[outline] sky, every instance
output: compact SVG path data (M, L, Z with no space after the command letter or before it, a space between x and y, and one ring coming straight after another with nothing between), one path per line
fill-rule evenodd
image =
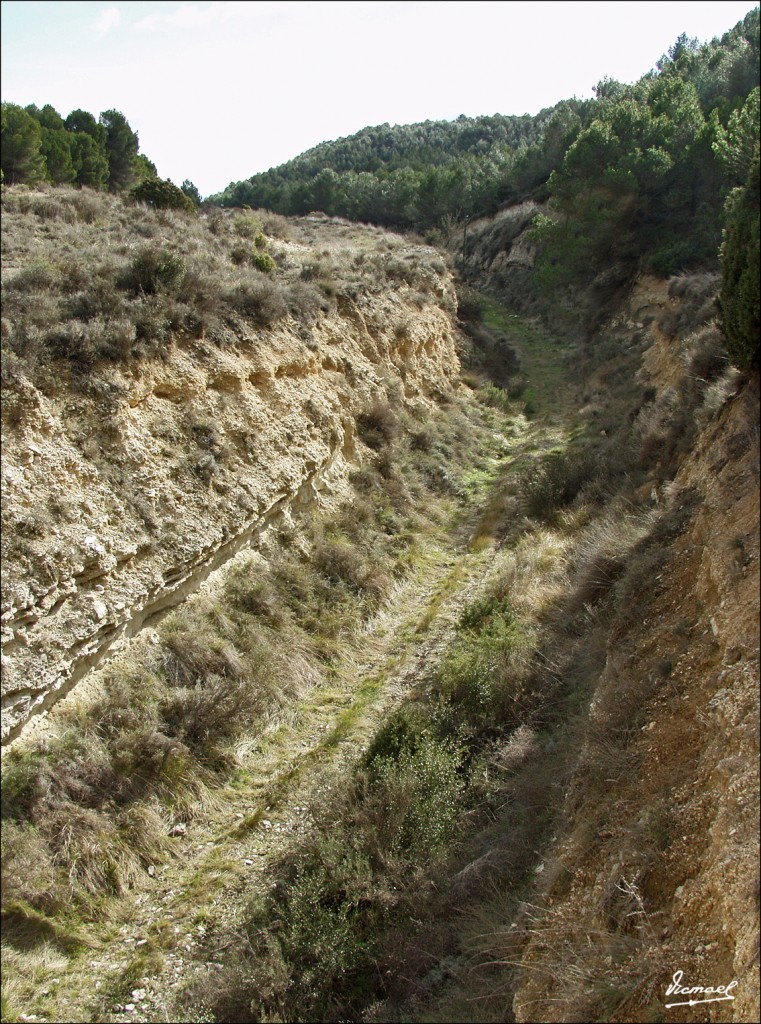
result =
M259 0L199 2L66 2L7 0L1 3L1 99L23 105L51 103L64 117L78 107L96 115L111 108L121 111L139 136L141 150L155 163L159 174L179 184L190 178L204 196L288 160L320 142L348 136L371 124L402 124L477 115L535 113L565 98L591 98L594 85L606 76L630 83L651 69L682 32L703 42L725 33L756 5L750 0L544 2L429 0L410 2Z

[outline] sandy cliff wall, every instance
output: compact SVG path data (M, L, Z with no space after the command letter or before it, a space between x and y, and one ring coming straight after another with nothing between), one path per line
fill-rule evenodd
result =
M51 705L122 641L198 587L207 574L245 546L258 544L294 511L337 489L366 449L356 435L356 415L376 401L387 402L389 395L409 406L424 409L453 387L458 371L453 322L455 303L452 281L438 259L428 275L435 286L424 302L404 285L382 291L356 288L306 329L290 317L267 329L243 328L225 349L200 340L175 341L167 361L145 361L128 368L109 366L85 392L73 390L62 380L59 390L42 395L31 382L17 381L26 409L23 423L3 428L4 553L2 612L3 670L3 737L15 736L32 715ZM434 260L435 253L413 246L415 261Z

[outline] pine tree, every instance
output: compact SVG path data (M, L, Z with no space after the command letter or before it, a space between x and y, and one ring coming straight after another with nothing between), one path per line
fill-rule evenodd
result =
M723 267L723 276L718 302L721 315L721 324L727 340L727 348L735 364L742 370L759 370L759 335L761 319L761 271L759 256L761 241L761 165L759 159L759 147L756 143L755 158L751 165L746 184L731 193L726 204L726 218L721 255Z
M108 110L100 114L100 124L106 129L106 149L109 171L108 185L110 191L122 191L133 185L137 177L135 162L138 154L139 144L137 133L133 132L123 114L115 110Z
M4 182L9 185L20 184L33 184L45 177L46 171L45 161L41 146L42 138L40 125L28 112L16 104L2 103L2 126L0 130L0 161Z

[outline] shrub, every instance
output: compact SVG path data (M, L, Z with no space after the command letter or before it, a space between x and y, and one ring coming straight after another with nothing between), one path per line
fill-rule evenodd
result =
M324 281L331 282L333 273L333 266L331 260L321 257L316 257L303 265L300 272L300 278L304 281Z
M313 557L316 568L332 583L341 583L356 594L367 594L374 598L380 598L384 589L384 581L382 572L373 569L372 565L366 561L358 547L343 540L328 540L316 545Z
M286 617L277 590L266 577L247 565L235 566L228 577L225 591L226 597L236 608L258 617L276 628L284 624Z
M278 214L268 212L263 215L263 229L265 233L271 237L283 240L288 240L290 236L290 226L286 218Z
M169 736L176 738L192 750L206 747L211 741L216 742L237 734L243 724L248 727L261 718L267 707L268 687L260 685L260 680L249 675L237 678L212 673L193 685L179 687L171 691L161 705L161 715Z
M10 291L27 292L43 291L57 288L60 281L60 275L56 268L48 261L41 259L37 259L11 276L7 277L3 283L5 288Z
M668 337L684 336L713 320L716 315L716 307L715 300L719 279L718 275L706 272L679 273L669 279L668 298L678 300L678 304L664 311L659 320L659 327Z
M424 734L418 736L413 750L404 742L395 756L377 760L374 765L375 781L371 790L372 798L383 810L386 835L383 842L391 851L400 852L419 863L446 849L454 837L460 813L459 796L465 786L465 779L460 772L463 753L447 741Z
M250 248L245 244L234 244L230 251L230 258L234 265L239 266L243 265L248 261L250 254Z
M729 362L724 345L724 338L716 324L705 327L690 337L685 342L685 348L684 359L687 371L691 378L702 383L709 383L715 380L727 369Z
M44 221L62 220L70 224L76 223L77 219L76 211L60 197L46 196L40 196L32 198L31 209L34 214Z
M193 307L198 314L209 314L213 312L219 307L220 297L218 285L213 276L193 267L188 267L177 296L180 300Z
M510 409L510 396L507 391L489 382L485 382L479 390L478 396L481 401L488 406L495 407L507 413Z
M237 234L243 237L253 239L260 230L260 226L258 221L251 213L246 211L236 215L233 219L233 227Z
M249 261L258 270L263 273L269 273L274 270L276 265L274 259L266 252L256 250L250 254Z
M510 687L509 668L514 651L524 646L524 638L510 608L504 601L493 597L484 599L467 608L461 620L460 635L441 667L439 679L441 694L455 711L453 721L481 728L500 725L504 713L503 700L510 695L505 692L505 686Z
M165 246L151 244L141 249L134 257L125 278L125 285L136 293L152 295L159 291L174 293L178 292L185 278L186 266L184 258L177 252Z
M78 218L81 222L90 224L105 216L108 211L107 200L100 194L87 189L76 190L66 201L71 204L75 210Z
M528 513L534 516L545 517L570 504L578 495L583 487L597 476L599 469L597 457L590 448L552 454L543 460L534 462L521 473L520 482Z
M375 451L379 451L385 447L396 437L399 427L398 420L388 405L376 401L370 407L359 413L356 420L359 436L366 445Z
M169 180L164 180L156 178L146 178L130 191L130 197L137 202L142 202L155 209L174 209L192 213L196 213L196 207L191 198Z
M393 713L376 732L361 761L361 766L371 780L377 777L377 767L382 761L397 760L405 753L414 754L422 743L423 737L429 733L429 717L427 709L420 705L406 703Z
M314 285L301 280L297 280L289 285L286 292L286 300L290 313L301 320L311 320L319 310L327 311L328 305L323 295Z
M283 292L276 282L267 280L264 275L258 273L242 279L228 291L227 298L231 305L241 313L253 319L255 323L261 326L268 326L287 315L288 309Z

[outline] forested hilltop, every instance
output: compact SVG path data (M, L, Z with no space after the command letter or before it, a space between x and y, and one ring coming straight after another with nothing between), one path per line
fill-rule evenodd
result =
M603 276L606 286L623 286L643 270L661 276L713 266L726 232L724 319L738 335L734 356L742 366L756 362L753 324L758 322L758 299L750 282L757 276L759 92L759 12L757 7L721 38L702 45L682 34L652 70L632 85L606 78L597 85L594 100L565 100L535 116L459 118L455 121L368 128L349 138L323 144L281 166L232 185L209 201L225 206L261 207L284 214L323 213L397 228L424 231L431 242L443 242L471 219L524 203L525 216L533 223L534 269L526 286L544 300Z
M631 86L607 78L597 85L595 100L566 100L533 116L495 116L367 128L348 138L322 144L279 167L233 184L211 200L222 205L263 207L288 215L315 211L398 228L426 230L497 210L500 205L528 198L543 201L551 196L562 210L572 207L590 229L574 247L595 246L601 237L623 229L626 239L622 255L645 244L653 248L653 268L666 273L715 253L720 237L720 217L724 196L742 171L725 160L727 131L742 117L754 121L758 94L746 109L746 101L759 82L759 17L757 8L723 37L703 45L682 35L652 70ZM660 233L668 221L668 238Z

